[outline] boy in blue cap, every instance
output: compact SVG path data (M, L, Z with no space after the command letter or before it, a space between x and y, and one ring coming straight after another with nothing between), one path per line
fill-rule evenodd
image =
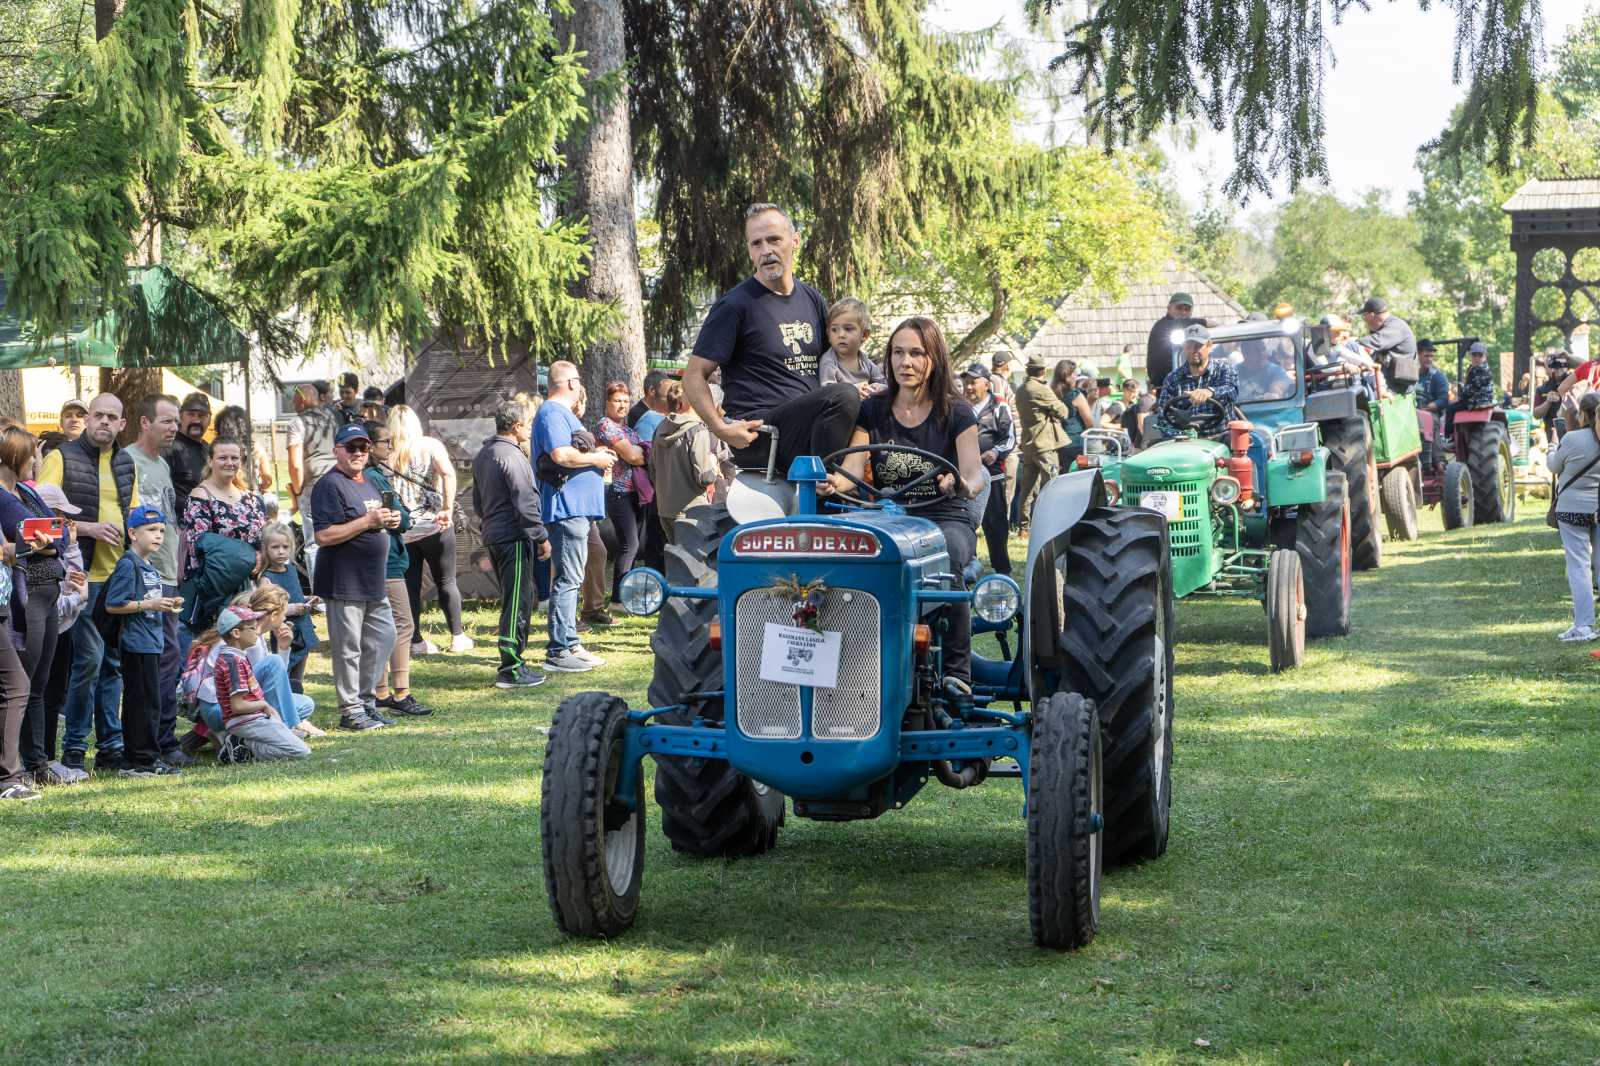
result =
M125 764L118 774L124 777L150 777L176 775L181 771L162 761L158 738L160 707L160 660L165 636L160 614L178 612L182 607L182 597L164 597L162 577L148 559L163 545L166 534L166 518L159 508L141 504L130 509L127 524L131 547L118 561L106 583L104 595L106 614L122 617L119 639L124 683L122 709L125 743Z

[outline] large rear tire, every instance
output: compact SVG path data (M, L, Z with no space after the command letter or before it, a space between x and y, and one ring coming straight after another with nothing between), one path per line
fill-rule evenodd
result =
M1441 506L1443 522L1446 531L1473 526L1475 519L1475 493L1471 473L1465 464L1452 460L1444 469L1441 493Z
M1474 516L1477 523L1511 522L1515 515L1515 476L1509 439L1503 425L1491 422L1482 425L1470 434L1466 460L1470 469L1474 495Z
M1378 504L1370 425L1363 414L1356 417L1332 420L1320 423L1324 445L1330 450L1330 465L1346 477L1351 516L1351 531L1354 566L1359 570L1379 568L1382 558L1382 542L1377 522Z
M1411 468L1404 466L1394 466L1384 473L1381 485L1381 502L1391 539L1408 542L1416 541L1419 535L1415 488Z
M1294 546L1300 560L1306 607L1305 635L1311 638L1349 634L1352 591L1352 564L1350 511L1345 477L1337 471L1327 470L1325 499L1322 503L1301 506Z
M1266 593L1269 637L1269 657L1271 670L1275 673L1298 667L1303 664L1306 628L1305 623L1305 591L1299 555L1295 551L1277 550L1269 556Z
M724 760L656 756L655 797L661 812L662 829L675 850L697 856L731 858L761 854L773 848L786 811L784 795L747 777ZM685 694L723 689L722 653L710 645L710 623L717 619L717 600L669 598L663 607L651 642L655 670L647 695L653 707L683 703ZM695 506L674 527L675 543L664 546L665 576L675 586L716 587L716 554L724 535L736 525L724 506L716 505ZM697 703L700 715L715 720L723 716L723 700L719 697ZM664 724L689 724L688 716L674 713L657 717Z
M1104 834L1100 831L1102 790L1099 717L1092 702L1075 693L1061 692L1045 698L1033 708L1027 791L1027 871L1030 925L1034 941L1040 947L1071 950L1086 946L1097 934Z
M548 737L541 792L540 828L546 885L551 910L561 931L573 936L610 937L630 928L638 910L644 861L644 789L640 777L631 811L614 796L624 750L627 707L622 699L598 691L571 695L558 706Z
M1066 557L1065 620L1059 643L1064 654L1062 687L1094 701L1100 721L1107 828L1103 851L1108 866L1159 858L1167 848L1171 795L1173 692L1173 606L1164 518L1136 509L1095 508L1073 527Z

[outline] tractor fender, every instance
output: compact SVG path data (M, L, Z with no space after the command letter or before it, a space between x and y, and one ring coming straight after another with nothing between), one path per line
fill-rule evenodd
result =
M1044 677L1044 657L1053 655L1057 642L1048 632L1057 624L1053 618L1036 616L1035 611L1039 603L1055 600L1055 561L1057 548L1070 543L1070 532L1091 507L1107 506L1108 500L1101 472L1097 467L1056 476L1047 482L1037 497L1032 512L1024 572L1026 579L1023 601L1026 613L1023 624L1022 652L1031 699L1040 699L1054 690ZM1035 599L1034 589L1049 593L1049 600ZM1046 650L1044 656L1035 655L1035 644ZM1035 624L1044 627L1037 635L1033 632ZM1053 615L1055 610L1045 610L1044 615Z

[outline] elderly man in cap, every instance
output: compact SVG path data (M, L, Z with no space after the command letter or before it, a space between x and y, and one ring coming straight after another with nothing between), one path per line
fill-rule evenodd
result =
M1035 493L1049 480L1060 473L1058 451L1070 442L1063 423L1071 412L1045 381L1047 365L1040 356L1029 356L1025 368L1025 380L1017 392L1016 412L1020 425L1021 460L1017 492L1017 508L1020 527L1029 526Z
M990 372L981 362L974 361L963 374L964 391L978 422L978 446L981 462L990 475L990 485L980 523L989 552L991 569L1008 575L1011 571L1008 549L1008 515L1005 464L1016 444L1015 426L1009 406L998 401L991 391Z
M1459 399L1448 407L1445 419L1445 434L1449 437L1453 432L1454 417L1458 411L1492 408L1495 404L1494 379L1487 360L1487 347L1482 341L1476 341L1469 347L1469 365L1459 391Z
M1180 291L1170 294L1165 316L1158 320L1151 329L1147 341L1146 371L1152 390L1160 388L1173 368L1178 345L1173 344L1172 335L1175 331L1180 331L1200 320L1193 317L1194 299L1189 293Z
M1416 339L1410 326L1404 320L1389 312L1386 301L1378 297L1370 297L1363 304L1359 311L1369 332L1356 342L1367 352L1380 369L1384 367L1393 356L1414 357L1417 351Z
M1162 384L1156 407L1157 427L1165 437L1179 436L1180 430L1168 418L1171 406L1181 399L1187 399L1191 407L1213 401L1228 409L1238 400L1238 387L1235 369L1229 361L1210 359L1213 346L1209 330L1204 325L1192 324L1185 329L1183 343L1184 363L1171 371Z

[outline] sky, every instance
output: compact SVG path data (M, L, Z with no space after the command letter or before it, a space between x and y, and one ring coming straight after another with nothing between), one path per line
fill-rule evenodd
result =
M1419 186L1413 158L1417 147L1437 136L1465 88L1451 83L1451 69L1456 21L1452 11L1440 3L1424 14L1413 0L1374 0L1371 12L1351 11L1340 26L1329 24L1327 33L1336 64L1324 78L1324 106L1331 185L1345 199L1373 186L1391 190L1391 206L1401 207L1404 193ZM1027 40L1041 64L1059 51L1038 39L1042 35L1026 27L1021 0L932 0L929 21L947 30L969 30L992 25L1002 12L1008 33ZM1207 180L1217 187L1231 170L1231 137L1206 131L1190 158L1195 165L1178 168L1180 193L1195 204ZM1597 0L1543 0L1547 55L1580 20L1587 6ZM1250 207L1262 206L1256 197Z

